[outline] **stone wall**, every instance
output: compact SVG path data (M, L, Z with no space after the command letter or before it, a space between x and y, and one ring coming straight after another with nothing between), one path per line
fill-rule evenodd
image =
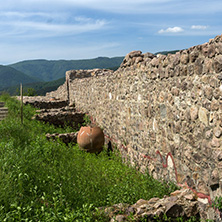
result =
M201 198L203 203L209 202L217 195L221 195L222 183L222 58L222 34L202 45L195 46L172 55L160 55L156 56L150 53L143 54L139 51L135 51L128 54L118 70L113 73L107 70L99 71L92 70L88 71L67 71L66 76L66 86L68 90L67 97L70 103L75 104L76 108L92 116L95 122L103 128L107 139L116 144L120 149L124 158L128 158L131 164L139 167L141 171L148 170L155 178L169 180L182 184L186 183L191 189L195 189L197 197Z
M68 85L66 80L65 83L63 85L59 86L57 90L55 91L49 92L51 93L46 93L46 97L49 98L50 98L50 97L54 99L65 100L67 101L68 91L67 87Z

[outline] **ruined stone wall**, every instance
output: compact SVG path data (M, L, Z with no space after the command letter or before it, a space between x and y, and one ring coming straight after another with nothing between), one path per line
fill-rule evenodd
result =
M46 93L46 97L50 99L50 97L53 98L65 101L66 99L67 101L68 91L67 87L68 85L66 80L65 83L63 85L59 86L57 90L55 91L51 91L53 92Z
M142 172L147 169L156 178L170 180L182 184L186 183L190 188L195 189L198 197L202 198L202 202L207 202L216 195L221 195L222 183L222 59L222 36L217 36L206 44L195 46L172 55L165 56L161 55L155 56L150 53L143 54L139 51L130 52L125 58L120 68L114 74L108 71L97 74L92 71L79 71L68 71L66 75L69 91L69 102L75 104L76 108L90 114L94 118L95 122L103 128L107 139L117 144L121 150L123 157L127 156L132 165L137 165Z

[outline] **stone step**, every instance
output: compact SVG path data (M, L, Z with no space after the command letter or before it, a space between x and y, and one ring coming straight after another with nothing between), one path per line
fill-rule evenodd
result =
M6 115L0 115L0 120L2 120L6 118L8 116Z
M6 107L0 107L0 121L7 117L8 113L8 108Z
M8 108L6 107L0 107L0 113L8 112Z
M0 112L0 116L7 116L8 114L8 112L4 111L6 112Z
M4 118L7 117L8 114L6 113L2 114L4 113L0 114L0 117Z
M4 102L0 102L0 107L4 107Z

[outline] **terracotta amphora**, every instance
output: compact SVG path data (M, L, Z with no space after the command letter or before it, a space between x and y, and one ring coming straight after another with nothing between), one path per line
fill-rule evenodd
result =
M77 142L80 148L81 149L85 150L87 152L94 153L98 153L102 151L105 139L104 138L104 134L100 127L94 126L96 127L87 126L85 127L81 127L77 137Z

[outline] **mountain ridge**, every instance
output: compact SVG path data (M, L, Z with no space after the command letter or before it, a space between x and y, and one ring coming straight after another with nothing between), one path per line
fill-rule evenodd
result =
M118 67L121 63L124 57L111 57L113 58L105 57L96 57L98 58L91 59L69 60L47 60L43 59L31 60L27 60L8 65L8 67L11 67L30 76L40 79L43 81L51 81L64 77L65 73L67 70L76 69L83 69L104 68L109 68Z
M13 95L15 95L20 84L23 83L25 89L31 88L35 90L36 94L41 95L45 94L46 92L55 90L57 87L63 83L66 71L76 69L86 69L103 68L116 70L122 62L124 58L123 56L115 57L100 57L95 58L91 59L67 60L63 59L55 60L40 59L28 60L21 61L11 64L5 66L1 65L0 66L9 71L3 73L3 69L0 69L0 76L1 80L0 85L0 91L8 92ZM154 53L157 54L162 54L175 53L180 50L174 50L172 51L165 51ZM14 77L11 75L15 75Z
M13 86L14 85L22 83L23 84L31 83L39 81L39 79L32 77L29 76L11 67L0 65L0 90L4 89L4 88Z

